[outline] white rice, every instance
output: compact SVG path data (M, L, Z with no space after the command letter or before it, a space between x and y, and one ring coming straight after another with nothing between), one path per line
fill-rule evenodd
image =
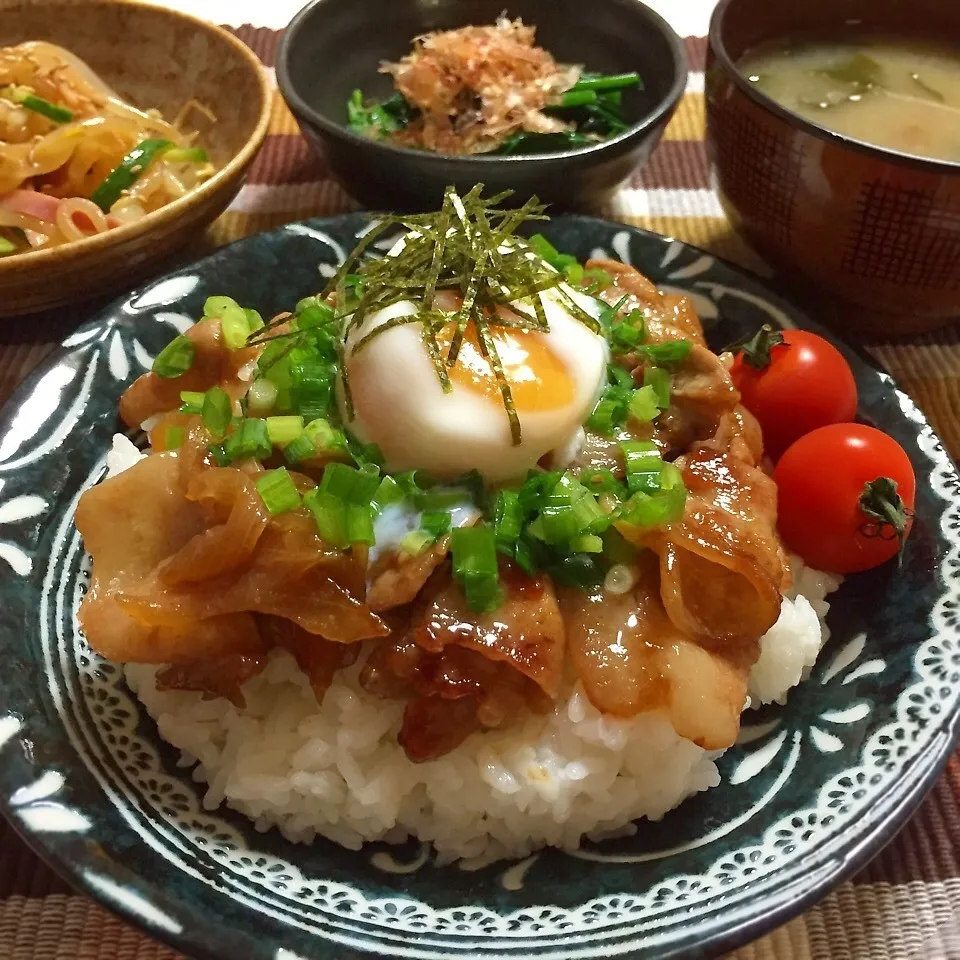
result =
M205 700L197 693L155 690L156 666L127 665L127 681L156 721L161 737L182 751L183 765L195 765L194 778L208 785L203 804L211 810L224 803L251 817L260 831L276 826L292 842L310 842L318 834L353 849L370 840L400 841L411 835L433 843L441 862L462 858L475 864L505 857L520 857L545 844L575 849L583 836L630 832L636 818L658 819L688 796L719 784L716 756L679 737L663 714L653 712L624 721L601 715L589 702L578 684L548 717L533 716L507 729L476 734L441 760L420 764L410 762L397 742L404 704L371 696L358 685L361 662L337 675L319 707L307 679L287 652L275 651L264 671L244 685L245 709L239 709L224 699ZM761 641L761 655L750 677L749 702L781 701L810 670L825 639L826 596L840 580L794 563L795 588L784 600L779 620ZM135 463L136 447L115 440L111 470Z

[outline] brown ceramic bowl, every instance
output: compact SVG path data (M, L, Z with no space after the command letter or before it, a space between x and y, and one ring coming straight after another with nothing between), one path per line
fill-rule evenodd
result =
M901 336L919 333L960 318L960 163L926 159L867 144L824 129L782 108L748 82L735 66L747 51L765 41L807 37L844 38L862 30L893 36L937 40L960 37L960 3L937 0L811 0L801 3L777 3L766 0L721 0L710 23L706 77L706 104L708 139L721 201L735 228L797 289L812 288L827 296L827 319L840 320L846 329L872 335Z
M219 170L200 187L141 220L71 244L0 258L0 316L28 313L128 287L151 272L151 267L192 238L223 211L241 187L246 170L262 143L269 122L271 94L263 69L253 52L226 31L187 15L142 3L115 0L0 0L0 47L38 38L66 47L87 62L117 93L143 108L158 108L167 119L175 116L184 103L194 98L214 110L218 121L202 133L203 144Z

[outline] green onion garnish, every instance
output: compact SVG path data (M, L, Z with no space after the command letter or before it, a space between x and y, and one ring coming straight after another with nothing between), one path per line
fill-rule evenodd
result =
M450 531L452 520L451 514L444 511L426 511L421 516L421 528L427 533L431 535L435 538L438 538Z
M321 538L332 547L341 549L349 546L346 503L340 498L316 488L304 497L303 502L311 511L315 519Z
M293 442L304 433L304 420L302 416L290 415L288 416L275 416L266 418L267 433L271 443L276 446L285 446Z
M660 367L649 367L644 370L644 387L650 387L656 396L658 406L662 409L666 409L670 403L670 391L671 387L669 373Z
M187 372L192 366L195 358L195 347L193 341L184 335L179 335L166 345L156 357L152 366L152 372L165 379L172 379L180 376Z
M642 423L650 422L658 415L661 409L658 395L652 386L647 385L633 392L628 408L631 417Z
M342 463L330 463L325 467L319 489L324 493L332 495L344 501L369 506L380 485L379 469L371 464L366 464L357 469Z
M252 418L241 420L234 431L225 441L223 445L224 454L230 462L247 459L266 460L272 453L272 445L270 441L265 420Z
M317 450L311 438L305 433L301 434L284 447L283 454L287 464L294 465L317 455Z
M435 537L428 533L422 530L416 530L406 535L400 542L400 551L411 557L416 557L421 555L427 549L435 543Z
M178 412L190 415L197 415L201 414L205 397L205 392L187 391L181 391L180 395L181 405Z
M503 590L499 582L498 564L494 530L485 524L471 527L459 527L451 532L451 546L454 578L460 583L469 607L477 612L488 612L497 608L503 600Z
M661 489L661 472L663 464L656 446L652 441L621 441L620 446L624 456L628 491L632 494L641 491L648 493L655 493Z
M264 415L272 410L277 402L278 390L275 384L265 377L260 377L252 382L246 396L247 410L251 415Z
M683 362L689 354L692 346L689 340L674 340L658 344L643 347L642 352L654 363L658 365Z
M285 468L281 467L274 470L267 471L256 480L255 486L271 516L276 516L297 509L302 503L301 497L291 477Z
M229 396L220 386L214 386L206 392L202 403L201 412L204 425L214 440L220 441L225 437L233 417L233 405Z
M637 491L619 508L618 516L621 521L640 527L651 527L679 521L683 516L686 498L686 490L679 470L674 464L665 463L661 466L658 480L659 488L654 492Z
M219 318L223 337L228 348L235 350L244 347L251 332L250 325L246 310L240 306L231 298L223 296L215 296L207 299L204 305L204 317Z
M164 436L164 450L175 450L182 446L186 438L186 432L184 426L167 426Z

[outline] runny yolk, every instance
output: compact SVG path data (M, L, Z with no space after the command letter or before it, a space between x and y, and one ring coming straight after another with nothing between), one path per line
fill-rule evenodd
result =
M544 412L558 409L570 404L575 396L575 385L567 366L551 349L544 334L534 330L492 328L491 332L506 380L510 387L516 412ZM481 351L473 324L468 324L455 364L448 372L453 385L464 387L499 405L503 403L501 392L491 365ZM457 324L449 323L436 335L442 357L448 355Z

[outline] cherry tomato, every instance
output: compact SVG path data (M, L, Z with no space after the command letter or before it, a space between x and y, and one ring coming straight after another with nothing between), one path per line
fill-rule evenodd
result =
M813 430L832 423L853 421L857 406L857 389L851 370L841 353L825 339L807 331L787 330L780 332L765 327L736 353L730 376L741 395L743 405L756 417L762 428L765 452L776 461L791 443Z
M915 500L915 474L906 453L895 440L873 427L845 422L823 427L801 437L782 455L772 475L778 487L778 529L786 547L815 569L844 574L873 568L896 556L902 541L910 531Z

